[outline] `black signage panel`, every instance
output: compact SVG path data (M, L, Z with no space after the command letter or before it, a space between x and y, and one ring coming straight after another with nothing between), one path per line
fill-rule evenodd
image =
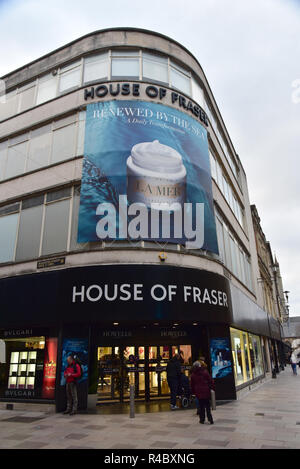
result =
M60 322L90 322L110 324L114 321L125 323L144 323L156 321L193 321L231 324L232 316L229 282L226 278L208 271L163 265L103 265L99 266L83 267L21 276L0 280L0 298L1 302L0 323L1 328L15 325L38 326Z

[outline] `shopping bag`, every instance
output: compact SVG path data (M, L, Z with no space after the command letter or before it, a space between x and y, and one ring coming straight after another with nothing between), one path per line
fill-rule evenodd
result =
M215 391L211 389L210 394L211 392L211 408L212 410L216 410L216 398Z

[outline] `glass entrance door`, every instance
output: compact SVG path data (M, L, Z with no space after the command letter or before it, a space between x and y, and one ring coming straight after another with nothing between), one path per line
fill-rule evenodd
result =
M168 361L175 354L179 354L181 358L181 367L184 374L188 375L192 364L192 358L191 345L147 345L149 346L139 345L114 347L115 346L98 346L98 402L128 402L130 394L130 385L134 385L136 400L148 400L167 397L170 392L167 380L167 374L166 370Z

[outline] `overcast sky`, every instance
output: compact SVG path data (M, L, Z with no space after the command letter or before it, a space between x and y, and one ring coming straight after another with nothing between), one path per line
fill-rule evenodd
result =
M296 91L292 84L300 89L300 0L126 0L112 0L108 2L99 0L0 0L0 76L5 74L68 42L94 30L120 26L138 27L154 30L174 38L188 48L198 59L208 79L234 144L247 174L251 202L256 204L261 220L263 229L280 263L285 290L290 290L291 315L300 315L300 290L299 285L300 245L300 92L292 98L292 93Z

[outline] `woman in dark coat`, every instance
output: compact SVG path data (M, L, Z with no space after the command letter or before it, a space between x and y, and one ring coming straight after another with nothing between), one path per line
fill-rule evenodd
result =
M204 425L205 419L205 410L206 412L207 418L210 424L214 424L213 419L211 412L210 406L211 390L214 389L214 383L204 363L198 362L194 362L191 377L191 385L192 393L197 397L197 403L198 413L200 417L200 423Z

